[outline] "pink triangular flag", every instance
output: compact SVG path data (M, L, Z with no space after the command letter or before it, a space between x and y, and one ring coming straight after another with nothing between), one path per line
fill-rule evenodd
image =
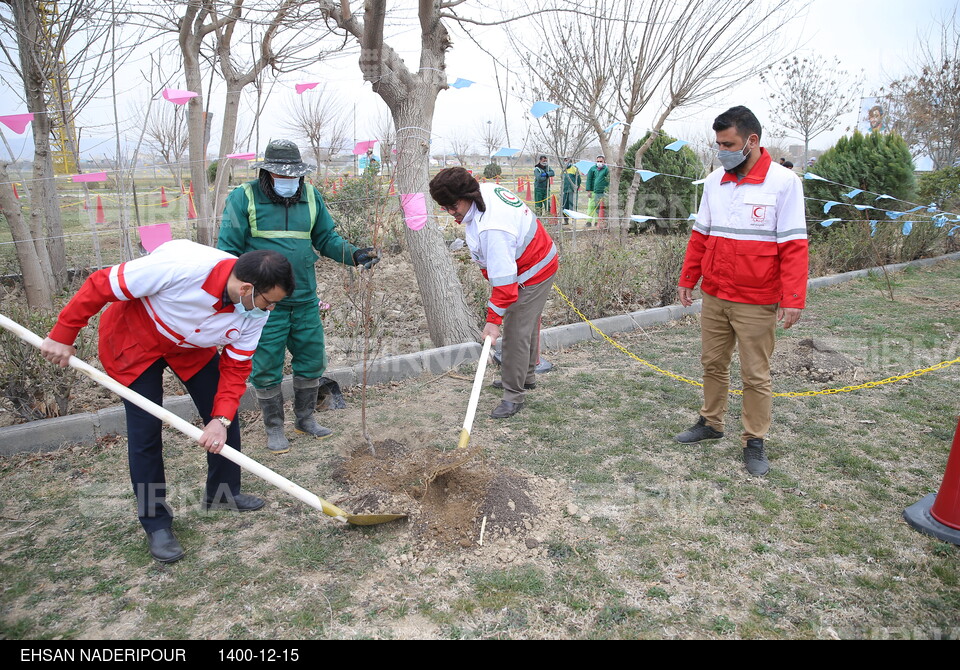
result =
M301 94L305 91L315 88L320 82L311 82L309 83L303 83L295 85L296 93Z
M140 226L138 229L140 235L141 243L148 254L162 244L172 239L171 228L169 223Z
M165 88L162 93L163 98L175 104L181 105L186 103L192 98L197 97L198 93L186 90Z
M425 194L421 192L413 193L401 194L401 205L404 213L406 224L410 229L416 231L422 229L427 221L427 216Z
M377 140L372 140L368 141L363 141L356 143L353 153L357 155L365 154L368 149L372 149L377 142Z
M71 182L102 182L107 180L107 173L102 171L102 172L89 173L73 175L71 177Z
M22 114L0 116L0 122L7 126L17 134L23 134L25 131L28 124L34 119L34 115L31 113L26 113Z
M226 156L228 158L241 160L245 160L252 159L256 158L256 153L250 152L252 153L238 153L230 154Z

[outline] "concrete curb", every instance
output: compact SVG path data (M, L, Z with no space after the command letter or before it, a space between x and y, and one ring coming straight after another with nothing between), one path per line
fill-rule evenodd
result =
M71 415L0 428L0 457L18 453L56 450L68 444L91 444L101 437L110 434L125 434L125 415L122 405L90 413ZM373 385L412 378L426 373L441 374L478 359L481 349L480 343L464 343L414 353L377 359L368 364L367 383ZM592 320L597 328L608 334L623 333L675 320L700 312L701 302L697 301L688 308L672 305ZM544 350L558 349L584 341L602 339L587 323L581 322L546 329L541 332L541 343ZM808 283L809 289L823 288L881 272L880 266L861 270L811 279ZM325 375L345 389L359 385L363 372L362 363L351 367L328 370ZM189 395L164 398L164 407L188 421L197 420L197 413ZM960 260L960 251L942 256L886 266L887 272L899 272L908 267L923 267L950 260ZM252 387L248 388L241 402L241 410L256 410L258 406ZM288 397L292 396L292 377L283 380L283 392Z

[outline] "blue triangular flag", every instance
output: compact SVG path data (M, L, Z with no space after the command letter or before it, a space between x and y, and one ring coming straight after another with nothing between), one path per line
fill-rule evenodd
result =
M499 150L493 154L493 157L511 157L519 153L520 149L507 148L505 147Z
M656 219L657 217L653 216L641 215L631 215L631 220L639 222L643 222Z
M470 80L462 78L458 78L454 83L450 84L450 87L455 88L465 88L475 83Z
M923 208L925 207L921 205L905 211L907 212L905 213L910 213L918 211Z
M886 211L886 216L892 220L896 220L906 214L906 212Z
M854 189L844 195L848 198L853 198L863 192L863 190L862 189L854 188Z
M955 232L960 226L955 226L948 232L948 236L953 236Z
M877 222L876 220L872 220L868 223L870 223L871 229L871 237L872 237L876 234L877 226Z
M677 140L663 148L666 150L677 152L684 146L688 144L688 142L683 140Z
M804 179L811 180L815 180L830 181L822 177L811 172L807 172L803 174Z
M843 219L837 218L831 218L820 222L820 225L824 227L828 227L832 225L833 223L841 221Z
M906 236L909 235L912 230L913 225L913 221L905 221L902 227L902 234Z
M544 101L537 101L532 105L530 112L535 118L539 118L550 112L559 108L560 106L556 104Z
M579 171L586 175L590 168L595 165L595 162L587 160L581 160L575 164Z
M687 220L696 220L697 218L697 217L696 213L692 213L689 215Z
M872 206L868 205L854 205L855 208L861 211L863 211L869 209L877 209Z
M877 197L876 200L887 199L897 199L887 194L882 194Z
M637 170L637 172L640 176L643 182L647 182L652 178L662 173L660 173L647 170Z
M840 202L834 201L829 201L824 204L823 208L824 214L829 213L830 209L836 205L842 204Z
M616 121L603 130L604 133L608 133L612 131L616 126L621 124L621 122L620 121Z

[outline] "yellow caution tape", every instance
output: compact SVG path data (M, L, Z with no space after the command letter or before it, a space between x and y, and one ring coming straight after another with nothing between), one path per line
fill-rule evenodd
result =
M918 369L899 375L892 376L885 379L837 388L795 392L776 392L772 394L777 397L790 397L790 398L837 394L872 388L912 378L918 377L927 373L947 368L960 362L960 358L941 362L929 367ZM633 359L652 370L681 382L703 388L703 383L663 369L635 355L603 332L575 306L555 283L552 288L582 320L604 339L616 348ZM742 395L742 390L736 389L730 389L730 395Z

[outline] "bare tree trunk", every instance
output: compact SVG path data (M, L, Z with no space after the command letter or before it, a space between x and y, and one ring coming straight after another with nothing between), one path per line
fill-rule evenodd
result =
M361 48L360 66L364 77L390 109L396 128L396 158L395 179L399 193L428 193L429 145L436 99L439 91L446 87L445 52L451 46L449 35L438 14L441 7L439 0L419 0L419 11L421 32L421 56L418 70L414 73L408 69L396 51L384 42L385 0L367 0L362 24L350 12L349 3L325 3L328 16L357 39ZM467 306L462 287L438 227L432 222L418 231L406 229L405 234L422 298L431 341L439 346L477 339L479 334L475 319ZM428 212L434 208L427 197Z
M18 48L28 111L34 114L33 126L34 148L33 189L31 201L31 228L38 256L54 291L65 287L67 281L65 251L62 225L54 175L53 159L50 144L51 128L46 99L47 86L41 59L49 57L42 53L42 42L36 3L29 0L11 0L17 27Z
M53 310L51 287L48 282L42 265L28 228L22 218L19 203L15 197L7 169L8 162L0 162L0 208L9 226L14 242L26 293L27 303L31 309L44 310Z
M439 226L429 224L416 232L405 227L405 236L420 291L432 342L439 346L477 339L478 331L468 306L450 254L447 250ZM395 122L398 129L395 180L399 193L428 192L429 139L436 94L432 95L410 95L395 111ZM428 196L428 208L433 208Z

